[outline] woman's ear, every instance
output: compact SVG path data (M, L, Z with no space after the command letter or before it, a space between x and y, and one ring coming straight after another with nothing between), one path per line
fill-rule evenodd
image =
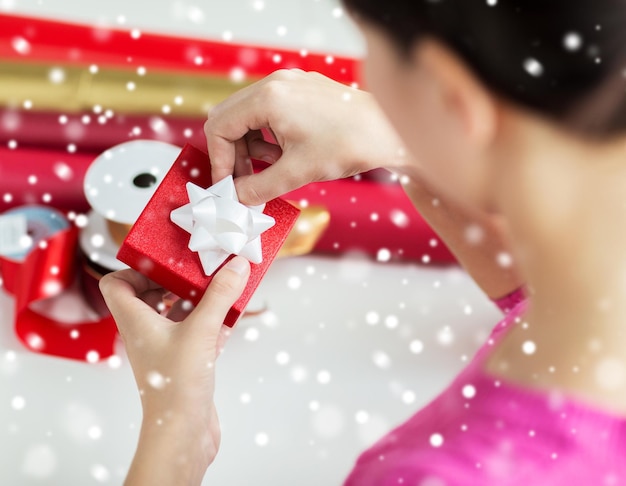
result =
M495 135L497 127L497 103L495 97L486 89L482 83L466 65L461 58L440 42L434 39L426 39L416 44L412 54L414 62L420 67L427 76L431 77L437 86L441 97L440 101L444 109L452 119L458 121L463 135L467 137L466 141L478 148L484 148L491 143Z

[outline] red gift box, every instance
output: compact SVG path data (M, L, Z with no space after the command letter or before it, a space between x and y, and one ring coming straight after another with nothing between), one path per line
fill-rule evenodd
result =
M204 188L211 186L210 164L208 154L190 145L186 145L127 236L117 255L118 259L129 265L160 285L182 298L197 304L200 300L211 280L203 271L198 254L188 248L190 234L170 221L170 213L189 202L186 185L189 181ZM224 324L232 327L242 313L296 221L300 211L289 203L281 199L274 199L266 204L264 213L275 218L276 224L261 235L263 261L258 264L251 264L251 272L247 285L242 294L227 314Z

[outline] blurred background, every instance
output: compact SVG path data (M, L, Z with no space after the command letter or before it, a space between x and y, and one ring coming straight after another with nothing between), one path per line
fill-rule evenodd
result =
M125 222L112 220L89 203L83 187L86 171L102 153L118 144L136 140L164 141L177 149L189 142L203 148L202 123L211 107L229 94L279 68L313 69L355 88L364 86L358 69L364 46L339 3L332 0L257 0L205 1L99 2L32 0L0 0L0 216L4 254L0 262L0 485L51 485L121 484L133 455L141 419L139 396L123 348L93 290L100 275L119 266L114 257L119 244L112 230ZM341 484L360 452L435 396L472 356L500 314L455 262L449 252L410 205L393 174L376 171L351 179L308 186L285 196L304 210L291 241L269 271L219 361L216 399L223 432L221 452L207 473L204 484ZM51 267L58 276L76 255L81 263L51 290L31 296L40 275L27 264L35 251L48 256L39 243L64 231L65 226L78 228L78 244ZM27 218L30 246L20 253L7 250L11 217ZM33 205L48 211L43 219L33 217ZM84 285L72 284L74 273L80 274ZM58 227L50 223L57 215L65 222Z

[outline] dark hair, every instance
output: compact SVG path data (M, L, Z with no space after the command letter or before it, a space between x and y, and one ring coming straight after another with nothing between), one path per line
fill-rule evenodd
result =
M487 86L508 100L536 111L567 126L589 134L609 135L626 130L626 2L621 0L342 0L353 15L381 29L386 33L402 54L408 54L419 39L432 36L455 51Z

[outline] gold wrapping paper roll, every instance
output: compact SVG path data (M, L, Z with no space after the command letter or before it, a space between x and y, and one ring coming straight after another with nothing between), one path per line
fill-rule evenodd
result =
M174 115L205 117L209 109L249 83L236 83L225 77L211 77L192 74L169 73L164 71L148 71L141 76L137 71L103 68L92 73L88 67L62 65L0 62L0 105L7 107L23 107L26 103L36 110L66 113L92 111L95 105L124 114L157 114L170 113Z

